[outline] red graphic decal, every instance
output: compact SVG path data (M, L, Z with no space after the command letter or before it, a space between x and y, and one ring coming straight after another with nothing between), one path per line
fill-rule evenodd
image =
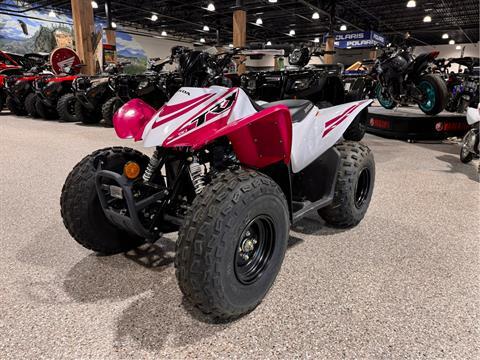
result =
M330 120L326 122L324 131L322 137L324 137L330 132L334 129L346 119L347 119L349 114L351 113L361 105L365 102L363 102L352 106L347 109L341 114Z
M206 94L201 96L185 102L169 106L165 105L161 110L159 114L159 119L153 124L152 129L153 129L165 123L174 119L187 113L193 109L201 103L211 98L215 94ZM169 115L172 114L171 116L162 119L162 116ZM180 112L173 113L178 110Z

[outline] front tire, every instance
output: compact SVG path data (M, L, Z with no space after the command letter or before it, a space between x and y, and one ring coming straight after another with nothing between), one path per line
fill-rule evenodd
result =
M148 157L137 151L129 148L113 147L98 150L87 156L76 165L68 176L63 187L60 201L62 218L65 226L73 238L85 248L104 254L113 254L128 251L142 244L145 240L120 229L111 224L105 216L98 197L95 184L95 178L97 162L103 160L102 169L122 173L124 164L129 161L133 160L141 164L144 170L148 162Z
M35 93L31 93L27 95L27 96L24 103L26 111L27 111L29 115L33 118L38 118L39 116L38 112L37 112L35 104L36 104L37 98L36 94Z
M58 118L58 115L55 109L47 106L43 103L41 99L37 97L37 98L35 106L37 112L40 117L47 120L53 120Z
M113 117L115 113L124 103L121 99L117 97L113 97L104 103L102 107L102 115L106 125L111 126L113 126Z
M376 97L380 104L380 105L386 109L391 109L396 108L397 104L391 97L388 93L388 91L384 91L382 86L379 82L378 84L375 91ZM387 95L384 94L387 93Z
M330 205L318 211L319 215L331 226L339 228L349 228L355 226L362 220L366 213L372 196L375 177L375 167L373 155L370 150L366 145L356 142L350 142L346 141L336 145L335 148L340 152L341 158L341 163L338 170L333 201Z
M417 86L420 91L421 91L425 98L423 102L418 104L419 108L427 115L435 115L439 113L444 110L446 105L448 96L448 92L447 87L445 82L440 76L432 74L429 74L422 76Z
M469 130L465 135L462 141L462 144L460 154L460 159L462 163L468 163L473 160L474 155L472 152L473 147L474 149L476 138L475 140L475 135L474 130Z
M102 118L102 114L101 111L94 111L92 112L85 108L79 100L75 104L75 113L78 120L84 124L94 124L99 123Z
M289 229L288 207L283 193L277 184L267 176L250 170L235 170L222 173L212 181L194 201L179 232L175 262L177 280L184 295L203 312L215 319L229 320L247 313L255 308L262 300L272 285L280 269L286 249Z
M19 104L15 99L10 96L7 96L6 101L6 106L10 111L13 114L17 116L24 116L28 115L28 114L23 105L24 104Z
M78 121L75 112L75 105L77 101L76 97L71 92L60 97L57 104L57 111L61 120L67 122L74 122Z

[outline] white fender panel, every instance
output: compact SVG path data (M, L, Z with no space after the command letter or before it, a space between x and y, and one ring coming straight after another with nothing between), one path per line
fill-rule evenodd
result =
M365 108L371 104L372 100L363 100L320 109L314 107L309 113L306 118L299 122L293 124L291 162L292 166L292 171L296 173L301 171L342 138L344 132L359 113Z

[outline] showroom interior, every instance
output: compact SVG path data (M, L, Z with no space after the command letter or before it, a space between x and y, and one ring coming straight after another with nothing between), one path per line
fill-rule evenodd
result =
M474 0L199 0L189 1L167 0L0 0L0 131L1 135L0 228L3 250L0 254L0 359L228 359L375 359L379 358L478 359L480 355L480 209L479 2Z

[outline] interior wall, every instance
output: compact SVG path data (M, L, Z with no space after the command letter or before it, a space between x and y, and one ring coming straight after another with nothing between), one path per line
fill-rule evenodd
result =
M135 40L144 50L148 58L155 58L157 57L164 58L170 55L172 47L177 46L184 46L189 48L193 48L193 44L179 41L175 40L171 40L138 35L131 35Z
M465 57L469 56L478 57L480 56L479 49L479 42L474 44L462 44L448 45L450 44L443 45L421 46L417 46L414 50L414 54L416 55L427 52L435 51L440 51L438 58L450 58L461 57L462 51L461 49L459 50L456 49L457 46L461 46L463 50L465 48L463 56Z

